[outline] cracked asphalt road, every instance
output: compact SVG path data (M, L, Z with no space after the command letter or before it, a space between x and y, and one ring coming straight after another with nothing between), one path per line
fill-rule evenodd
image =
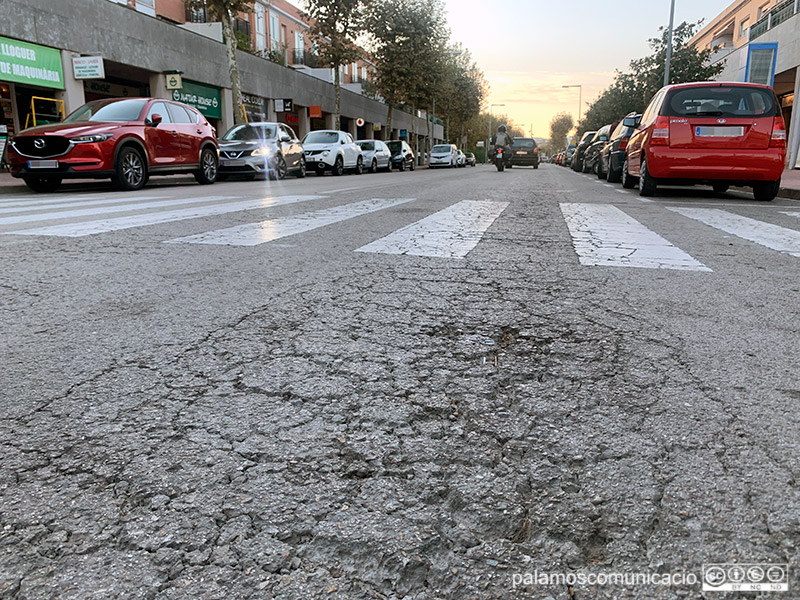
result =
M0 443L0 595L5 598L246 599L497 599L747 598L755 595L702 593L699 586L513 586L514 574L554 572L699 572L703 563L789 563L792 591L772 597L797 598L800 531L797 258L727 236L665 209L666 205L711 205L797 229L797 221L779 212L794 205L788 199L757 207L745 194L670 189L647 205L560 168L498 172L488 168L274 182L269 193L321 194L323 200L76 238L0 236L4 335ZM713 268L712 273L580 266L559 207L560 202L612 203ZM462 260L360 253L353 250L464 199L510 202L473 251ZM377 197L417 199L410 203L252 248L163 244L175 237ZM264 184L236 182L211 187L163 184L150 189L181 196L262 193Z

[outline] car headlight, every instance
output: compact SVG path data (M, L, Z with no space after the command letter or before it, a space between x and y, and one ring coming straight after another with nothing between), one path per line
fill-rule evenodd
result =
M94 134L81 136L69 139L73 143L93 143L102 142L107 140L114 136L108 132L103 134Z
M325 157L326 157L330 154L330 150L325 150L322 152L322 156Z
M254 156L268 156L272 153L268 147L259 147L252 151L251 155Z

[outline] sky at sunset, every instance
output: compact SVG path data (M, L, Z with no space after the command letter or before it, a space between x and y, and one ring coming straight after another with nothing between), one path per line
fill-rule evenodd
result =
M444 0L448 10L448 21L454 42L460 42L468 49L490 84L489 104L505 104L491 108L494 114L506 114L516 126L523 125L537 137L549 137L549 121L557 112L566 111L577 117L579 98L579 88L562 89L561 85L582 84L582 112L613 80L615 70L626 70L631 59L649 55L648 39L657 35L659 26L668 26L671 0L607 0L603 2L584 0L559 1L545 0ZM676 0L675 23L705 19L706 24L731 4L732 0Z

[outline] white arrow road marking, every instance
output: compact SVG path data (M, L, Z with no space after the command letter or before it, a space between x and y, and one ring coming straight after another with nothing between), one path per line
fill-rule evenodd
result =
M190 243L241 246L253 246L308 231L415 200L409 197L408 199L374 199L301 214L232 227L169 240L165 243Z
M795 230L760 221L718 209L669 207L670 210L736 236L780 252L787 253L793 256L800 257L800 231Z
M230 196L215 196L217 197L183 199L177 200L164 200L152 202L134 203L118 206L112 206L88 208L33 214L20 215L0 218L0 225L24 223L79 217L122 212L129 212L147 209L210 202L237 198Z
M106 219L78 223L74 223L6 232L7 234L24 235L39 235L77 237L119 230L169 222L225 214L233 212L265 208L324 198L323 196L286 196L282 197L255 199L218 205L196 207Z
M486 231L508 206L508 202L478 201L462 201L394 232L387 236L357 249L360 252L392 254L401 254L430 257L462 259L479 243Z
M685 252L611 204L602 204L561 203L560 207L573 240L573 245L582 265L591 266L608 266L699 271L712 271Z

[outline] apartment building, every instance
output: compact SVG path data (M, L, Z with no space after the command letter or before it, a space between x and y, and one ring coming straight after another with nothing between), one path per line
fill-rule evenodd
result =
M800 92L800 0L737 0L718 15L689 42L700 49L712 49L710 64L723 64L723 70L717 78L721 81L747 81L771 86L779 99L788 130L787 135L787 166L800 169L800 111L793 111L794 99Z
M179 0L2 0L6 17L0 25L0 48L8 48L0 69L0 139L6 129L10 135L37 122L60 119L62 103L66 114L89 100L111 97L151 96L177 99L198 108L221 134L233 124L232 96L226 53L221 43L221 27L203 20L205 11L191 11ZM329 69L320 69L322 77L308 64L298 64L311 53L308 29L296 8L283 0L260 0L254 11L237 17L240 44L249 50L236 53L248 118L283 122L293 127L300 136L313 130L334 127L335 96ZM405 139L413 146L423 147L427 130L425 117L394 110L391 132L386 127L388 106L359 92L359 84L346 83L342 92L341 128L358 138ZM284 48L287 40L294 42L297 52L283 62L257 48ZM433 125L433 144L443 138L443 126ZM354 65L348 65L346 82L352 81ZM356 77L361 75L362 65L357 64Z

